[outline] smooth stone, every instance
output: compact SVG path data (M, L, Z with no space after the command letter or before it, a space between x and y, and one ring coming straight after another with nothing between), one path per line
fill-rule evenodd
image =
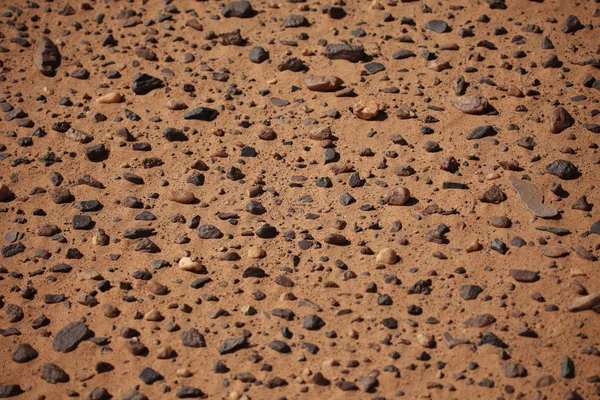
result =
M576 312L588 310L600 305L600 294L596 293L595 294L591 294L584 296L576 298L571 304L568 308L570 312Z
M489 107L489 103L487 99L481 96L477 95L468 95L459 97L456 101L455 105L459 110L466 114L476 115L484 113Z
M116 92L112 92L104 95L96 99L96 102L102 104L108 104L117 103L121 102L124 98L124 96L120 93Z
M535 282L539 280L539 273L535 271L515 269L510 269L510 274L516 281L526 283L530 283Z
M304 83L307 88L312 91L325 92L335 91L339 89L343 84L343 80L336 76L316 76L308 76L304 79Z
M398 258L397 254L393 249L389 248L385 248L381 250L380 251L376 257L376 262L391 265L395 264L398 260Z
M196 197L191 191L179 190L170 190L167 194L167 199L174 202L182 204L191 204L197 201Z

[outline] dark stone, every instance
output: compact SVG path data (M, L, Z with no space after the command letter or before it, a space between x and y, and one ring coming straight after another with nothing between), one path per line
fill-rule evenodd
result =
M278 233L277 229L273 226L266 224L258 228L255 232L257 236L263 239L271 239L276 237Z
M193 387L182 385L183 386L179 387L176 393L177 398L197 398L204 397L204 393L199 389Z
M277 340L273 340L269 345L270 348L275 351L281 353L289 353L291 352L291 348L285 342Z
M41 378L49 383L53 384L60 383L64 383L68 382L70 378L68 374L61 368L55 364L49 363L43 366L41 373Z
M73 217L72 224L73 229L78 230L88 230L94 227L94 223L90 216L84 215L77 215Z
M53 349L58 352L66 353L75 350L80 342L88 338L91 334L87 326L84 322L80 321L71 323L66 326L57 333L53 341Z
M231 17L240 18L248 18L252 17L255 13L250 2L248 1L243 0L239 1L233 1L225 5L222 9L222 15L227 18L233 18Z
M535 282L539 280L539 273L535 271L524 270L516 269L510 269L510 274L513 278L514 279L519 282L530 283Z
M546 168L546 172L556 176L561 179L566 180L576 179L579 175L579 171L577 167L569 161L563 160L556 160L550 164Z
M206 347L206 342L204 337L197 329L192 327L182 332L181 336L182 344L187 347L191 347L196 348Z
M184 114L184 119L189 120L213 121L220 114L217 110L206 107L199 107L195 109L190 111Z
M400 50L395 53L392 56L393 59L400 60L406 59L412 57L416 57L416 54L413 52L409 50Z
M312 315L307 316L304 321L303 323L303 327L308 330L318 330L322 328L325 324L325 322L318 316L314 314L310 314Z
M495 135L496 134L496 130L490 125L484 125L486 126L481 126L476 128L470 132L467 136L467 140L481 139L482 138Z
M580 21L577 17L573 15L569 15L562 26L561 27L561 31L565 33L573 33L584 28Z
M425 28L429 29L437 33L442 33L447 32L449 28L448 24L444 21L440 20L430 20L425 24Z
M218 348L219 354L223 355L228 354L234 353L246 347L248 343L245 336L242 336L238 338L229 338Z
M167 127L169 128L165 128L163 132L163 136L170 142L177 141L187 141L188 137L180 130L175 128Z
M57 47L52 40L45 36L42 36L39 43L34 59L34 63L39 70L46 76L54 76L61 63L61 55Z
M508 345L502 341L502 340L492 333L488 332L483 336L478 344L480 346L487 344L488 344L501 348L508 348Z
M164 379L162 375L153 369L149 367L146 367L140 372L139 377L143 382L149 385L150 385L156 382Z
M19 385L15 384L9 384L5 385L1 385L0 388L0 398L8 398L18 396L23 393L23 391Z
M483 290L480 286L476 285L463 285L460 289L460 296L465 300L475 300L478 296Z
M15 350L12 354L12 358L14 362L19 363L26 363L38 357L38 353L31 345L24 343L26 344L20 344Z
M250 50L249 54L249 58L251 62L259 64L269 59L269 52L262 47L260 46L255 46Z
M366 55L362 46L354 46L346 44L328 44L325 49L325 53L326 57L332 60L346 60L352 62L356 62L360 61L365 58Z
M224 236L222 232L216 227L213 225L200 225L197 231L197 236L202 239L219 239L223 237Z
M106 160L108 157L108 151L104 144L99 144L88 147L85 150L86 157L93 162L98 162Z
M132 87L133 92L139 95L146 94L153 90L163 87L163 82L159 79L144 73L137 73L134 77Z

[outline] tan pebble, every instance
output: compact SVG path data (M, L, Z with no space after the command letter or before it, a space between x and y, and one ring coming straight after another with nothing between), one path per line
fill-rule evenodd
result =
M171 99L166 103L166 107L171 110L180 110L187 109L188 107L184 102Z
M179 261L178 265L181 270L192 272L200 272L204 269L202 265L199 261L195 260L194 260L190 257L182 257Z
M390 190L385 194L383 199L385 203L389 205L400 206L405 205L409 201L411 196L410 192L407 188L402 187Z
M265 257L266 255L266 251L261 248L257 247L253 247L248 250L248 257L254 259L260 259Z
M397 254L393 249L389 248L384 248L377 254L376 258L376 262L391 265L396 263L398 258Z
M499 173L495 172L486 175L486 180L493 180L498 179L502 176Z
M467 253L469 253L477 251L481 249L481 245L477 239L476 240L469 244L465 249Z
M577 277L586 276L586 272L585 274L581 269L577 268L571 268L570 273L571 277Z
M170 190L167 194L168 200L178 203L183 204L191 204L197 200L194 195L191 191L183 190Z
M417 336L417 342L422 346L426 348L429 348L433 346L435 342L434 337L430 335L419 333Z
M354 105L353 110L354 115L361 119L366 120L370 120L374 118L379 114L380 108L379 104L373 100L362 100Z
M176 370L176 375L179 377L190 377L193 375L191 371L187 368L181 368Z
M154 309L145 314L144 318L146 321L150 321L155 322L160 321L164 319L163 315L158 311Z
M116 92L112 92L98 98L96 101L97 103L104 104L118 103L122 101L123 97L120 93Z
M574 312L582 311L590 309L600 304L600 294L592 294L585 296L579 297L574 300L569 307L569 311Z

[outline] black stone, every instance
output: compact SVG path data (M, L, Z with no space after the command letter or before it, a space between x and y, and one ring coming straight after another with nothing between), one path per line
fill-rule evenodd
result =
M206 107L199 107L195 109L190 111L184 114L184 119L189 120L213 121L220 114L217 110Z

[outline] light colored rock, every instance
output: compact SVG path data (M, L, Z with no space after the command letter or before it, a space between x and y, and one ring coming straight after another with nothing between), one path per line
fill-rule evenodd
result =
M183 204L190 204L194 203L197 199L191 191L183 190L170 190L167 195L168 200L178 203Z
M487 99L482 96L476 95L465 95L457 98L455 105L459 110L466 114L480 114L486 111L489 107L489 103Z
M332 132L330 127L321 127L311 130L309 133L309 138L313 140L324 140L331 139L332 137Z
M547 207L543 203L544 198L535 185L528 181L520 179L515 173L509 176L510 182L515 190L519 195L522 201L526 206L535 216L543 218L552 218L558 214L558 210Z
M117 92L112 92L98 98L96 101L97 103L104 104L118 103L122 101L124 96Z
M597 294L590 294L586 296L579 297L574 300L569 307L569 311L574 312L588 310L600 304L600 294L596 293Z
M72 141L84 144L91 142L94 138L93 136L79 129L74 128L70 128L65 134L66 137Z
M431 348L435 344L435 340L433 336L426 334L421 333L417 334L417 342L422 346L426 348Z
M385 194L383 199L386 204L396 206L401 206L406 204L410 199L411 195L408 189L404 187L399 188L390 190Z
M178 265L181 270L198 273L199 272L203 271L204 268L200 262L196 260L194 260L190 257L183 257L179 260Z
M189 107L183 101L173 100L175 99L171 99L166 103L166 107L171 110L181 110L186 109Z
M147 321L155 322L162 321L164 318L162 314L158 311L154 309L152 309L147 313L145 314L144 319Z
M361 100L353 106L353 111L354 115L361 119L366 120L370 120L376 117L380 111L380 107L378 103L373 100Z
M265 250L259 247L251 247L248 251L247 256L248 254L248 258L257 259L265 258L266 254Z
M395 264L397 262L398 258L397 254L393 249L389 248L384 248L377 254L376 258L376 262L391 265Z
M312 91L325 92L335 91L339 89L343 83L342 79L336 76L308 76L304 79L304 83L307 88Z
M552 258L559 258L565 256L569 254L569 251L561 247L547 247L542 250L542 254L547 257Z

